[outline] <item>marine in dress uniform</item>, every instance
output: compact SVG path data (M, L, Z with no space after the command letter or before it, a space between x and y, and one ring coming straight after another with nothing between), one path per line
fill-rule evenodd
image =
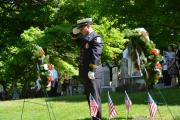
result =
M79 46L80 48L79 67L79 74L80 78L83 82L84 83L85 93L87 97L88 102L89 104L89 97L90 93L94 98L99 106L99 110L97 116L91 119L96 120L102 119L101 118L102 114L101 105L101 95L100 97L101 91L101 87L100 85L102 77L101 55L102 54L103 44L101 36L96 33L92 28L91 26L92 22L92 18L86 18L77 21L77 25L73 30L73 38ZM82 33L82 37L79 37L79 32Z

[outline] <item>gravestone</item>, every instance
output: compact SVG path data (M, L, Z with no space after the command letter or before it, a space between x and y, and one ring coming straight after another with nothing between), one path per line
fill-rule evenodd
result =
M103 69L103 78L101 82L101 86L103 87L104 86L109 86L110 78L110 71L108 67L109 66L104 66Z
M15 87L12 92L12 99L14 100L19 99L19 94L16 89Z
M101 81L101 89L104 91L111 91L112 89L112 87L110 85L110 70L108 66L104 66L103 69L103 77Z
M112 90L115 91L115 90L118 86L118 67L113 67L112 70Z

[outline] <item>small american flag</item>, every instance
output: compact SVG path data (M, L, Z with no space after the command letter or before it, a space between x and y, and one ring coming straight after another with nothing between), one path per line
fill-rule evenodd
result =
M117 112L114 105L113 104L113 103L109 94L109 91L108 94L108 103L109 113L109 117L110 119L116 116L117 116Z
M90 104L90 114L92 117L96 117L96 116L98 112L99 107L97 103L91 94L90 94L89 98Z
M132 103L126 91L125 92L125 103L126 111L129 112L132 105Z
M150 117L154 117L156 115L157 109L157 105L156 104L149 93L148 91L148 103L150 115Z

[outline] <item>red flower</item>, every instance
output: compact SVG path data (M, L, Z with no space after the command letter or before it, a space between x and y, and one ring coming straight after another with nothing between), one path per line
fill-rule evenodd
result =
M153 49L151 52L152 55L156 55L159 54L159 50L157 49Z
M155 68L158 69L160 69L161 71L162 67L161 64L159 62L155 64Z

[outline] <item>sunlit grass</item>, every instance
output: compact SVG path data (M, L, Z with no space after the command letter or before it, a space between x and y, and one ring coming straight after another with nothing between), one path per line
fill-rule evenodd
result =
M51 98L25 99L24 103L24 99L20 100L8 101L0 101L0 120L21 120L21 114L23 120L90 120L89 115L88 105L86 101L86 99L84 95L80 95L82 96L67 96ZM161 119L162 117L162 120L171 120L173 119L170 112L171 111L173 115L176 120L180 120L180 88L176 88L174 89L168 89L160 90L163 92L160 92L156 90L154 90L150 92L155 101L158 103L159 112L157 114L155 118L155 120ZM128 90L129 97L131 98L133 105L128 117L132 119L147 119L149 118L149 114L146 96L146 92L129 92ZM125 119L126 115L124 103L124 93L122 92L115 92L117 93L110 92L111 97L118 112L118 116L114 119L120 120L121 119ZM105 91L102 96L102 106L103 120L108 120L107 98L107 94ZM162 98L162 94L165 99L165 100L168 104L168 106L167 106ZM24 110L23 107L23 102L24 104ZM22 115L22 111L23 109L23 113Z

